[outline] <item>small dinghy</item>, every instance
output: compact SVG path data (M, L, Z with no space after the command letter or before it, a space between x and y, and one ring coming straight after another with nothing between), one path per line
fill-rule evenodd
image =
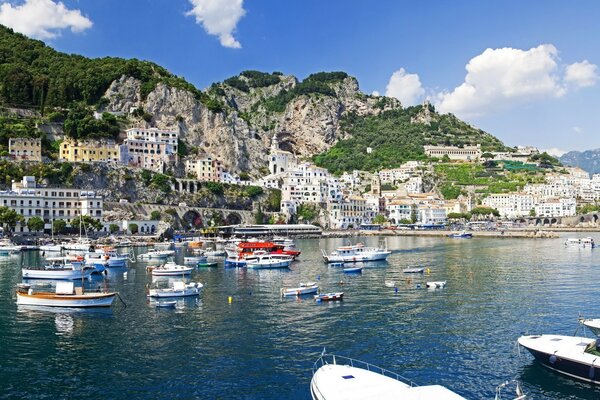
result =
M343 271L345 273L354 273L359 274L357 273L362 273L363 268L361 267L353 267L349 268L344 268Z
M403 273L423 273L425 269L424 267L414 267L412 268L407 268L403 270Z
M207 260L207 257L201 256L193 256L189 257L184 257L184 264L195 264L208 261Z
M282 288L280 291L282 297L287 296L300 296L310 294L317 293L319 286L314 282L308 282L306 283L300 283L298 287L292 288Z
M169 262L159 267L147 267L148 271L150 269L153 276L170 276L187 275L191 274L192 268L180 265L178 265L173 262Z
M336 292L334 293L328 293L315 295L314 297L317 302L330 301L334 301L343 300L343 297L344 293L342 292Z
M172 287L166 288L159 288L149 289L147 296L149 297L156 298L181 297L198 296L203 287L202 283L191 282L187 284L181 281L177 281L173 283Z
M156 307L159 308L175 308L177 303L177 301L173 300L171 301L162 301L156 302Z
M217 267L218 265L218 263L216 262L199 262L197 265L198 268L208 268Z
M426 282L426 287L431 289L435 289L444 288L446 285L446 281L433 281L429 282Z
M392 287L390 288L396 287L396 282L394 281L387 280L384 282L386 287Z

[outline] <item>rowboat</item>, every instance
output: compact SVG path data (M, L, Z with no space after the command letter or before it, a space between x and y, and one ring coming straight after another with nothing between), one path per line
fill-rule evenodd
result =
M148 297L157 298L186 297L193 296L198 296L200 292L203 287L202 283L191 282L187 284L181 281L176 281L178 282L173 282L173 286L168 288L161 288L149 289L147 295Z
M104 293L84 293L80 287L74 289L73 282L57 282L55 293L49 292L36 292L30 287L22 286L16 291L18 305L42 306L51 307L66 307L77 308L100 307L109 307L112 303L117 294L116 292Z
M147 269L150 269L153 276L172 276L187 275L191 274L193 268L181 265L178 265L172 262L170 262L158 267L147 267Z
M328 301L332 301L343 300L343 297L344 293L342 292L336 292L334 293L328 293L315 295L314 297L317 302Z
M157 301L155 305L158 308L175 308L177 303L177 301L173 301Z
M319 286L314 282L309 282L305 283L300 283L298 287L292 288L282 288L280 291L282 296L298 296L315 293L318 291Z
M191 256L189 257L184 257L184 264L195 264L199 263L204 262L207 260L207 257L201 256Z
M361 267L350 267L348 268L343 268L343 272L346 273L362 273L363 268Z
M422 273L424 272L424 268L418 267L414 268L407 268L403 270L403 273Z

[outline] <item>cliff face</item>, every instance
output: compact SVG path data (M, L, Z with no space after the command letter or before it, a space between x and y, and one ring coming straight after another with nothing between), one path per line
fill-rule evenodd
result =
M152 116L151 125L159 128L179 130L182 139L190 146L194 146L221 161L225 168L236 173L244 171L256 176L261 175L268 163L268 154L271 138L277 134L283 148L300 156L309 156L326 150L346 135L340 126L340 118L349 113L360 115L376 115L385 110L402 107L396 99L387 99L382 103L379 98L361 94L355 78L347 77L342 80L327 83L329 94L305 92L290 94L298 84L296 77L280 75L277 82L266 86L236 88L223 83L215 85L207 92L211 99L223 105L221 112L213 111L192 93L183 89L170 87L160 82L143 100L141 94L141 81L124 76L112 83L104 96L109 101L104 110L127 112L133 107L141 107ZM276 111L269 107L268 102L278 100L282 94L289 94L284 107ZM252 83L248 78L240 76L239 81Z

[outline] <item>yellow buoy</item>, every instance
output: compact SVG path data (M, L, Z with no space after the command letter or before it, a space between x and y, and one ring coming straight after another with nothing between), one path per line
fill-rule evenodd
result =
M228 299L228 303L231 304L232 302L232 296L229 296Z
M427 268L426 271L427 274L430 274L431 270L430 272L430 268Z

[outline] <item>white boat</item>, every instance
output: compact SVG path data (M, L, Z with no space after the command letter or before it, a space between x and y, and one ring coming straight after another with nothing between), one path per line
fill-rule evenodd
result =
M203 287L202 283L191 282L187 284L181 281L173 282L173 286L169 288L163 288L149 289L147 297L158 298L183 297L195 296L199 296L200 292Z
M384 282L385 286L388 287L396 287L396 283L395 281L387 280L385 281Z
M172 276L187 275L191 274L193 268L175 264L174 262L169 262L161 266L155 267L147 267L153 272L151 272L153 276Z
M74 288L73 282L58 282L56 286L55 292L36 292L31 288L21 287L17 289L17 305L56 307L84 308L93 307L110 307L117 294L116 292L106 293L83 293L82 288Z
M384 248L366 247L362 244L358 244L356 245L339 247L328 256L324 250L321 250L324 260L328 263L335 263L340 262L344 263L349 262L357 262L380 261L386 260L391 253L391 252Z
M47 252L60 252L63 250L62 245L58 244L44 244L46 245L41 245L39 248L40 251Z
M172 301L157 301L155 306L158 308L175 308L177 303L178 302L174 300Z
M85 258L86 264L91 265L95 265L99 263L106 265L108 267L126 267L130 257L124 255L118 254L114 249L108 248L103 249L98 249L93 252L89 252L85 254Z
M403 269L403 273L423 273L424 271L424 267L413 267L411 268L407 268Z
M184 257L184 263L187 264L194 264L207 261L207 257L201 256L192 256L188 257Z
M591 237L587 237L583 238L567 238L565 242L565 246L569 247L573 247L586 248L592 249L596 247L595 244L594 239Z
M80 241L78 242L65 242L61 244L61 245L64 250L81 251L86 252L90 251L92 246L90 242L88 241Z
M432 289L444 288L445 287L447 282L445 281L429 281L431 282L426 282L426 287Z
M21 246L14 245L8 244L4 244L6 245L0 245L0 255L7 255L16 254L21 252Z
M204 251L203 254L208 257L220 257L225 256L228 254L224 251L226 250L207 250L209 251Z
M521 336L518 340L518 344L526 348L534 357L539 362L544 366L550 369L570 377L600 385L600 344L597 340L583 337L555 335L545 335L533 335Z
M139 255L138 254L138 259L165 259L176 254L174 250L153 250Z
M343 267L343 272L346 273L362 273L363 268L361 267L345 267L344 269Z
M76 280L89 278L95 269L92 267L83 266L82 262L76 261L71 261L66 257L60 257L55 259L49 259L53 263L42 268L38 269L22 268L22 277L25 279L42 279L65 280Z
M305 283L300 283L298 287L292 288L282 288L280 291L282 296L299 296L309 294L317 293L319 286L314 282L309 282Z
M440 385L420 386L397 374L374 365L361 361L335 355L322 354L313 367L313 374L310 386L311 395L313 400L378 400L383 399L390 400L394 399L403 400L465 400L465 398Z
M173 242L156 242L158 243L154 243L154 248L158 250L168 250L172 248L173 246Z
M247 268L258 269L281 268L288 268L293 261L293 257L282 255L262 254L255 257L247 258L246 261L247 261L246 266Z
M597 335L595 336L600 336L600 319L580 319L580 321L583 325L591 330L593 334Z

